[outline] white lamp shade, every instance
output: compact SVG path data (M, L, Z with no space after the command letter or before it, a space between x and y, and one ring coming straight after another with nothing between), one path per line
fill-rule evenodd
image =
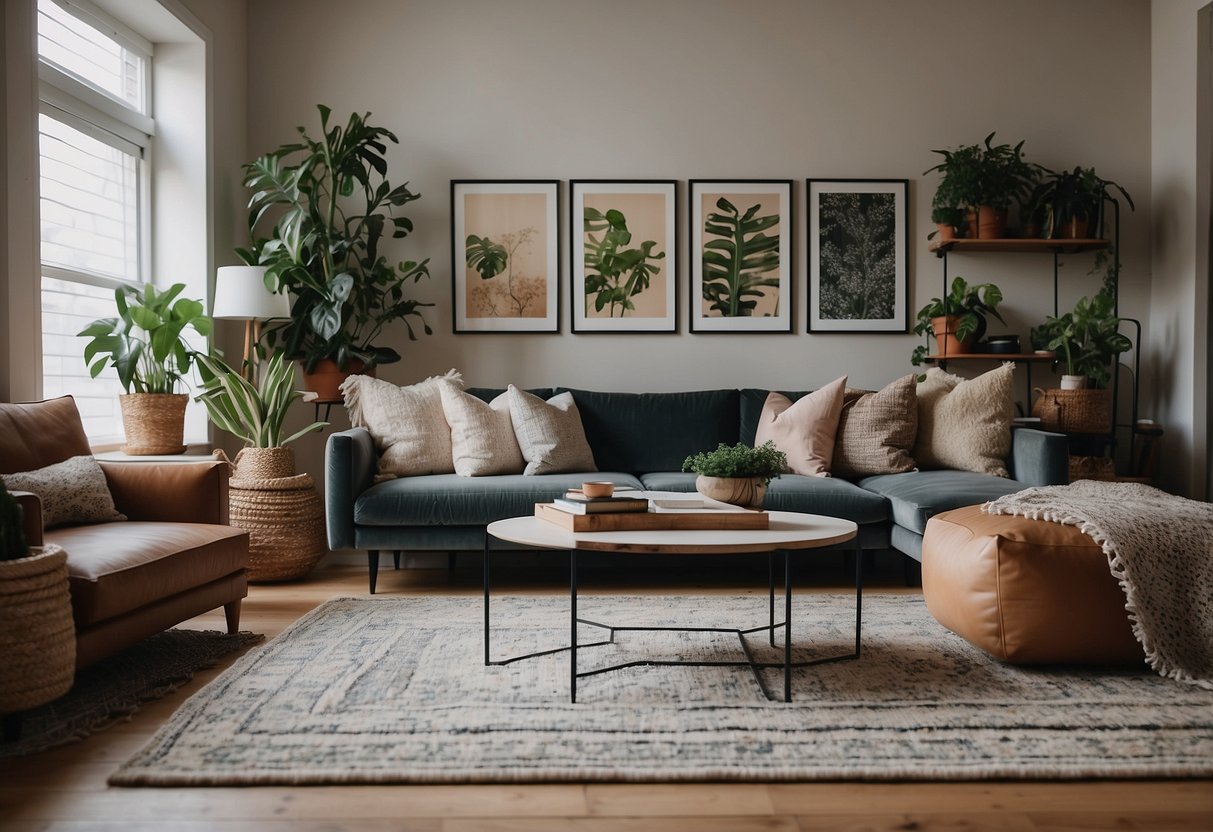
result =
M211 317L219 319L264 320L290 317L290 305L286 294L272 294L264 285L265 266L222 266L217 269L214 299Z

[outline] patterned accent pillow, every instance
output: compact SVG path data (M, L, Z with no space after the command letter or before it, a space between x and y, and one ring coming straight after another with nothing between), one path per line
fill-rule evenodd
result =
M453 473L451 434L443 409L441 387L445 384L462 384L461 374L452 369L444 376L432 377L414 385L402 387L365 375L350 375L341 387L352 426L366 428L370 433L379 452L378 466L380 475L405 476Z
M43 527L47 529L70 524L84 524L127 520L125 516L117 511L102 468L92 456L77 456L55 464L33 471L0 475L8 490L31 492L39 496L42 506Z
M526 461L524 475L533 475L566 472L594 472L598 470L584 431L579 413L571 393L564 392L545 401L510 384L506 393L515 434L523 457Z
M509 405L508 393L502 393L488 403L461 390L455 384L443 383L440 387L443 410L451 431L452 457L455 473L465 477L522 473L525 463L513 427Z
M786 454L791 473L809 476L829 477L847 377L843 376L792 403L788 397L777 392L770 392L763 407L755 437L755 447L772 440L776 448Z
M913 470L916 462L910 454L917 436L918 426L917 399L914 374L909 374L889 384L879 391L865 393L844 402L834 450L832 470L837 476L853 478L882 474L901 473Z
M1009 362L970 381L949 374L939 368L931 368L917 388L918 434L912 454L922 468L949 468L1006 477L1010 476L1004 463L1011 451L1011 426L1014 413L1012 389L1014 365Z

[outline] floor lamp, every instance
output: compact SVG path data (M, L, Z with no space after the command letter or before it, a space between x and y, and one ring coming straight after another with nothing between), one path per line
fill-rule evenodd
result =
M243 320L245 324L243 357L240 374L251 381L255 381L256 351L262 321L290 317L290 304L286 295L271 293L264 284L265 266L222 266L217 269L214 299L211 317L217 319Z

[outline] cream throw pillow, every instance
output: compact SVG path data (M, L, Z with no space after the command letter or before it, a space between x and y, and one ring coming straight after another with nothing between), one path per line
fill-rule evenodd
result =
M24 491L36 494L41 499L43 526L47 529L70 524L83 524L127 520L125 516L117 511L103 471L93 456L77 456L34 471L0 475L9 491Z
M769 393L761 414L755 437L756 447L772 440L776 448L786 454L790 472L803 475L829 477L837 429L842 408L847 378L843 376L794 402L778 392Z
M341 386L351 423L354 427L364 427L369 431L380 454L378 462L380 475L405 476L453 473L451 434L443 409L441 389L444 384L462 384L462 378L454 369L444 376L432 377L414 385L403 387L365 375L351 375Z
M917 437L918 417L914 374L909 374L889 384L878 392L868 392L844 402L835 443L832 471L839 476L853 478L880 474L901 473L914 469L915 461L910 453Z
M1009 362L974 379L966 380L936 368L931 368L917 388L918 433L913 455L921 468L949 468L1005 477L1009 476L1005 463L1011 449L1011 427L1014 411L1012 392L1014 365Z
M509 406L508 392L500 394L489 403L461 390L453 383L442 383L440 387L443 410L451 432L452 457L455 473L465 477L522 473L525 463L514 432Z
M546 401L510 385L506 392L514 430L521 453L526 462L524 474L533 475L566 472L594 472L598 470L586 438L578 410L571 394L567 392L559 394Z

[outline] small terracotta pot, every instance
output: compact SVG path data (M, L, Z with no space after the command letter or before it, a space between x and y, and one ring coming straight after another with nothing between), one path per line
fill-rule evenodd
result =
M365 371L363 361L352 359L347 362L347 370L341 370L335 361L328 359L319 361L312 373L302 371L302 383L305 390L316 393L319 402L339 402L343 399L339 387L350 375L365 374L374 377L374 368Z
M1063 239L1084 239L1088 237L1089 231L1089 222L1086 218L1072 217L1057 226L1055 237Z
M1004 209L998 209L988 206L979 206L977 211L968 213L969 238L988 239L1000 239L1005 237L1008 220L1008 212Z
M705 497L723 502L748 508L761 508L767 488L763 478L727 477L710 477L701 475L696 478L696 490Z
M955 332L958 320L956 316L931 318L931 325L937 341L937 355L959 355L970 354L972 350L973 335L971 335L962 340L957 339Z
M937 223L937 241L942 243L956 239L956 230L954 226L949 224Z

